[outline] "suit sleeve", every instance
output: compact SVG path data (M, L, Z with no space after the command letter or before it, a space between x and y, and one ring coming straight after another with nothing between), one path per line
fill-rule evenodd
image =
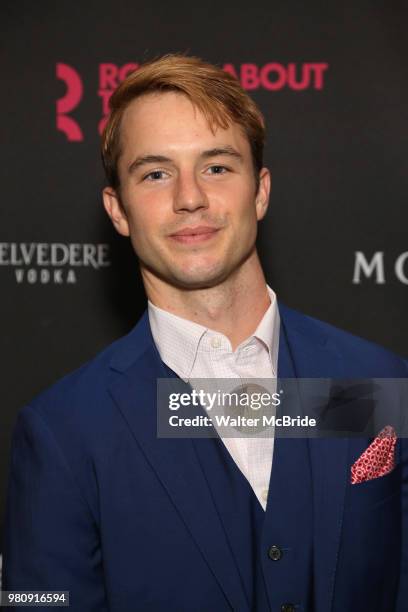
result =
M5 534L5 545L3 563L3 590L17 590L70 591L70 612L104 612L108 610L105 591L99 533L89 506L81 493L73 475L53 435L42 416L29 406L20 411L13 437L6 509ZM50 610L42 606L36 610Z
M397 607L395 612L404 612L407 610L408 602L408 439L402 439L402 459L403 463L402 484L401 498L402 502L402 530L401 553L401 568Z
M403 612L407 610L408 604L408 438L402 438L401 443L402 482L401 497L402 536L401 547L401 567L398 597L396 612ZM408 397L403 397L403 404L402 408L406 414L408 410ZM408 380L408 360L405 360L406 371L406 376ZM406 422L404 425L404 431L406 431Z

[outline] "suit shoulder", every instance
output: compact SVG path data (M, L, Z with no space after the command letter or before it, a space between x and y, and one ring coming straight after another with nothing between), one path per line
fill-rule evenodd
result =
M361 364L364 370L372 372L374 376L385 377L408 377L408 364L407 360L388 349L378 344L339 328L329 323L299 312L284 305L280 305L280 311L284 317L287 325L303 334L311 335L322 344L329 342L340 355L344 359L352 365Z
M75 415L75 411L80 411L82 416L89 414L94 416L97 411L99 414L109 400L108 388L113 374L110 365L115 355L123 353L128 346L131 338L134 334L135 327L129 333L114 341L103 349L92 358L74 370L59 379L49 387L38 394L29 402L30 407L45 417L54 417L58 413L61 418L65 412Z

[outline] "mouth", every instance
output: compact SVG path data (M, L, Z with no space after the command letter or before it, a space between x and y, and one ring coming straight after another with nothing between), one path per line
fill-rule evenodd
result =
M218 233L219 229L217 228L206 226L199 226L191 228L186 228L182 230L176 232L169 237L179 243L186 244L194 244L203 242L211 240Z

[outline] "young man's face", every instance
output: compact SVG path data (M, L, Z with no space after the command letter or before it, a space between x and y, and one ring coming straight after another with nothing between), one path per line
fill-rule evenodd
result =
M130 237L139 260L144 277L153 275L174 286L185 288L201 288L215 286L230 276L254 251L258 220L264 216L267 207L270 183L269 172L265 169L261 170L259 191L255 194L255 181L250 146L239 125L233 124L226 129L219 128L213 134L204 117L184 95L172 92L145 95L131 103L124 113L121 126L121 154L119 162L120 198L110 187L104 190L104 204L118 232Z

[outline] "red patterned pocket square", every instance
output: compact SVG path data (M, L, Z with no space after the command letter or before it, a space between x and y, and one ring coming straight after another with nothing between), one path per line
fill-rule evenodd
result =
M395 459L394 455L397 438L395 430L392 426L385 426L366 450L361 455L351 468L351 484L356 484L383 476L391 472L395 466Z

